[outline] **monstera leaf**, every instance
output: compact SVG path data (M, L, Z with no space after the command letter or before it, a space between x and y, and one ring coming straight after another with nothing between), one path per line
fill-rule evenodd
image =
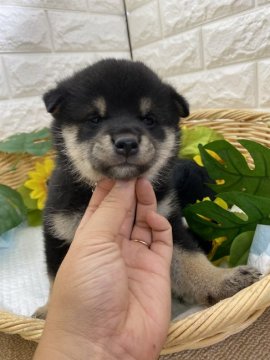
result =
M48 128L43 129L35 132L18 134L11 136L5 140L0 142L0 151L10 153L27 153L38 156L41 156L48 152L51 149L52 145L50 134Z
M239 143L245 148L246 148L253 159L255 167L251 170L245 158L235 147L225 140L218 140L204 146L200 145L199 148L203 163L207 170L210 176L214 180L221 180L218 185L209 185L212 189L218 193L232 191L243 191L252 194L270 197L270 149L256 142L248 140L239 140ZM218 154L222 161L219 161L212 157L206 150L211 150Z
M235 205L241 209L246 216L236 214L222 208L213 202L211 201L205 201L191 205L185 208L184 213L185 216L190 228L202 238L207 241L211 241L217 238L226 237L226 239L218 248L212 260L216 260L222 257L230 254L230 248L233 241L239 234L248 231L254 231L257 224L261 224L270 225L270 198L252 195L242 192L231 191L233 192L223 193L219 194L219 197L223 199L229 205Z

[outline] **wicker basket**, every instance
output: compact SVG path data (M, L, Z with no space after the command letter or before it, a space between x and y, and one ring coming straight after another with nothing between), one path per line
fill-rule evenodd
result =
M163 355L188 349L194 349L214 344L246 328L258 318L270 304L270 274L253 285L241 291L231 298L226 299L207 309L191 315L184 319L171 323L166 343L162 352ZM235 145L239 146L236 141L240 138L250 138L270 147L270 113L245 110L215 110L194 111L191 116L181 123L189 127L198 126L207 126L217 130ZM10 334L19 334L25 339L38 342L44 326L44 320L23 317L3 312L0 315L0 331ZM32 167L37 158L24 155L19 158L12 155L1 154L0 159L0 182L15 187L23 182L27 173ZM6 172L16 160L18 169L14 173Z

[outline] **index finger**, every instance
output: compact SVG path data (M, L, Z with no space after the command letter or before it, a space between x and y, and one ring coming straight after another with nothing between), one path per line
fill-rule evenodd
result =
M105 241L114 241L119 232L124 220L133 207L135 195L135 184L136 180L132 180L128 181L116 181L112 188L91 216L89 220L85 222L83 226L80 230L80 241L89 241L89 239L93 239Z
M105 179L98 182L94 190L87 208L83 216L78 228L82 229L83 227L89 220L92 215L96 210L101 203L108 194L112 188L115 183L116 182L110 179Z

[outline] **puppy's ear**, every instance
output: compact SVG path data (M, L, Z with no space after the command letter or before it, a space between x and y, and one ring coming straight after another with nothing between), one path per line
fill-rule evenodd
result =
M176 90L172 87L170 86L171 95L174 103L177 109L179 117L185 117L189 116L190 112L189 111L189 105L187 101L182 95L178 94Z
M63 104L64 96L63 91L60 90L62 89L56 88L49 91L43 95L43 100L45 104L46 108L49 113L56 114L60 109L62 102Z

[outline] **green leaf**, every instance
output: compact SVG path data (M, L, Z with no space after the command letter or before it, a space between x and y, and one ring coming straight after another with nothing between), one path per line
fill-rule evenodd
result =
M27 221L29 226L40 226L42 223L42 211L37 209L35 210L29 211L27 215Z
M270 197L270 149L260 144L250 140L239 140L239 143L248 150L254 162L255 167L253 170L249 167L245 158L235 147L225 140L218 140L220 141L215 141L203 147L199 146L200 151L203 163L207 170L210 176L214 180L222 179L226 182L222 184L214 185L209 185L212 189L218 193L222 192L237 191L244 191L250 194L260 195ZM218 154L225 163L221 163L212 157L205 149L211 150Z
M19 193L9 187L4 185L0 185L0 234L1 234L17 226L25 219L26 213L26 209L22 199Z
M37 208L37 200L31 198L30 196L31 190L27 188L23 185L17 190L19 194L20 194L27 209L28 210L26 218L27 218L27 222L29 226L38 226L42 224L42 211L38 209Z
M248 231L240 234L234 239L231 245L229 263L231 266L246 265L247 263L248 258L250 249L253 239L255 231Z
M243 218L238 215L231 212L220 207L212 201L205 201L191 205L185 208L184 215L192 231L199 235L202 239L210 241L214 240L216 238L224 236L227 238L217 250L212 260L216 260L223 256L229 255L231 244L235 237L243 232L250 231L255 231L256 226L258 223L268 225L270 225L270 199L264 197L252 195L242 192L229 192L219 194L219 197L223 199L229 205L236 205L245 213L247 217Z
M37 209L37 200L31 198L30 196L31 190L27 188L23 185L21 187L17 189L18 192L21 196L25 205L29 210L33 210Z
M212 141L224 139L222 135L210 128L201 126L198 126L193 128L182 128L181 137L181 145L180 149L179 156L182 157L193 159L194 156L199 154L198 144L204 145Z
M27 153L38 156L41 156L47 153L52 147L52 143L50 134L49 129L45 128L35 132L18 134L11 136L5 140L0 142L0 151L10 153Z
M214 255L211 259L211 261L215 261L220 259L226 256L230 253L231 242L230 240L226 240L218 247Z

